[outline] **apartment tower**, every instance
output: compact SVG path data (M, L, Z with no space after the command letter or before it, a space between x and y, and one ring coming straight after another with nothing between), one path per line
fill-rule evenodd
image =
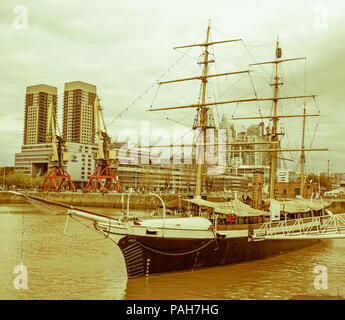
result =
M63 137L68 142L73 142L83 144L90 144L94 143L94 102L96 95L96 86L79 81L65 83L64 92L63 130Z
M25 105L24 126L24 134L23 143L24 145L45 143L51 142L51 128L48 128L48 109L51 102L53 102L53 106L56 112L57 102L57 88L55 87L44 84L40 84L38 85L28 86L26 89Z

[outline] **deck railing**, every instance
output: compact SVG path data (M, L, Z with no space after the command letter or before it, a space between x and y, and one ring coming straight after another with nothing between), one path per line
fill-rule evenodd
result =
M326 215L310 218L303 218L291 220L286 220L278 222L269 222L262 224L258 229L251 228L249 235L253 240L274 239L311 239L334 238L345 238L345 220L343 216L339 215Z

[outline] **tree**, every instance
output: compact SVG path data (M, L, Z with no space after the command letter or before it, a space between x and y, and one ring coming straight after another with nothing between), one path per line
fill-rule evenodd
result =
M31 187L35 188L36 187L40 187L42 185L44 178L44 176L37 176L31 179Z
M10 187L10 186L14 186L23 188L27 188L31 187L31 179L29 175L27 175L22 171L16 170L6 176L5 181L6 185Z

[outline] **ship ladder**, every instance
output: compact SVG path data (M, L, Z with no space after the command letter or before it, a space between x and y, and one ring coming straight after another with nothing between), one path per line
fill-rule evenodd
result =
M255 241L266 240L287 240L310 239L345 239L345 218L340 214L335 215L330 215L308 218L304 218L274 222L269 222L262 224L257 228L253 227L250 231L251 239Z
M128 277L130 279L140 276L144 276L144 263L142 251L140 245L136 242L126 248L122 250L124 257L126 265Z

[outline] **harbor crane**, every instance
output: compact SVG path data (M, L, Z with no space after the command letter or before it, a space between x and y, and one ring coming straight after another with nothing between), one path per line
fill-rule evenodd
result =
M117 150L111 149L111 139L107 133L102 111L98 96L96 96L94 104L94 124L95 132L97 136L98 147L98 151L94 153L94 159L96 163L97 168L91 176L87 184L84 189L84 192L94 192L98 191L104 192L118 190L116 191L122 192L122 188L118 181L117 173L118 163L116 151ZM101 125L101 120L103 125L103 131Z
M40 188L40 191L55 191L70 190L75 191L75 187L70 176L64 167L68 162L70 158L70 154L67 150L66 142L61 135L59 127L57 123L56 114L56 108L53 107L53 103L51 102L48 109L48 123L47 127L50 132L52 145L52 149L53 153L48 158L49 162L53 167L46 175ZM59 134L56 133L57 130Z

